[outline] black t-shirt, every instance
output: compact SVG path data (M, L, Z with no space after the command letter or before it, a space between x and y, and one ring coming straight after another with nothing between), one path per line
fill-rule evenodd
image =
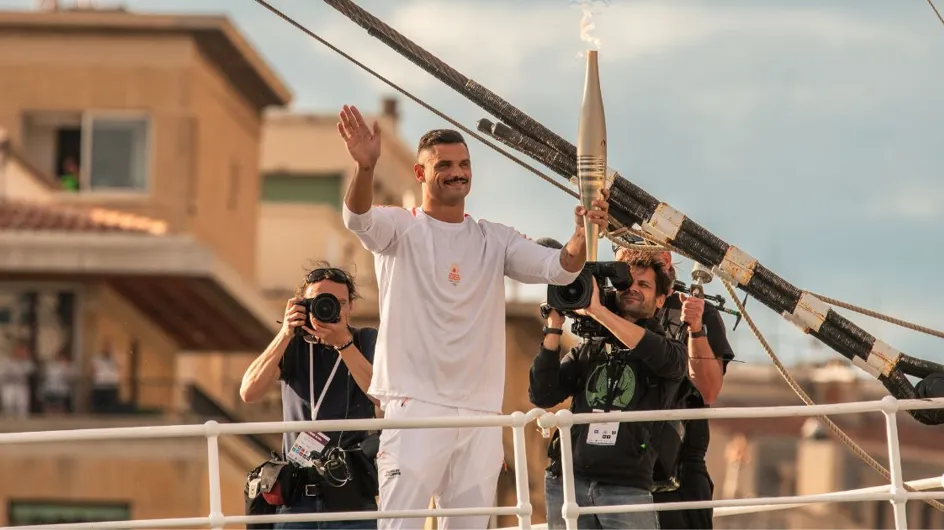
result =
M334 350L320 345L311 345L299 337L295 337L289 344L279 365L280 369L281 390L284 421L311 421L311 393L316 404L340 355ZM358 419L375 417L374 405L356 383L343 360L339 364L317 414L319 420ZM355 346L372 365L377 334L377 330L373 328L354 329ZM343 433L335 432L325 432L331 440L330 445L336 445L340 438L342 447L352 447L367 435L362 431L347 431ZM287 454L299 433L284 433L283 438L283 454ZM314 377L314 386L310 387L312 372ZM313 371L310 361L313 357Z
M686 431L680 451L680 460L683 464L701 467L705 467L705 457L710 440L708 421L703 419L700 420L690 420L686 422ZM725 324L719 311L706 303L702 319L708 342L714 355L722 359L722 372L726 373L727 364L735 357L726 335ZM687 344L687 336L680 336L682 324L681 319L682 301L677 291L666 299L661 316L663 325L667 329L667 334L680 340ZM685 408L701 408L707 406L692 383L686 378L683 382L683 389L686 385L691 393Z

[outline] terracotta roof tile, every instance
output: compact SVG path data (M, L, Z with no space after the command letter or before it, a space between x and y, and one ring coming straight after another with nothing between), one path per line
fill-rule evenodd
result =
M156 220L123 212L98 208L83 210L55 204L41 204L18 201L0 200L0 230L100 233L117 232L159 235L167 232L166 222Z

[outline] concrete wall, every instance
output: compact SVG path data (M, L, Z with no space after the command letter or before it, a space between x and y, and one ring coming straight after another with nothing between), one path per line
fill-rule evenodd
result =
M37 203L47 203L53 200L53 194L48 187L41 182L32 174L30 169L23 165L16 157L0 155L0 199L22 200Z
M338 211L327 205L281 204L266 203L261 205L261 212L258 229L259 239L257 259L258 283L265 292L272 295L273 303L284 309L286 299L303 278L305 273L315 261L325 259L336 265L355 270L364 303L376 303L377 287L372 255L366 251L354 235L344 227Z
M90 503L118 502L130 504L131 519L151 519L206 516L209 512L208 470L206 441L202 438L178 438L180 439L52 443L5 446L0 455L0 476L5 477L0 486L0 522L6 523L9 500L45 500L59 502L72 501ZM223 509L225 515L244 515L242 489L247 471L262 461L263 457L251 451L235 437L222 437L220 441L220 454ZM5 423L4 430L24 430L37 431L60 428L116 427L135 426L139 424L122 420L100 421L75 419L65 426L62 420L32 420L13 425Z
M372 256L342 224L340 210L322 205L277 203L263 203L260 208L258 231L257 280L261 287L272 295L273 303L283 307L288 293L294 290L306 269L313 261L326 259L336 265L354 269L365 299L362 305L376 303L376 279ZM273 113L266 117L262 136L260 170L262 175L276 172L292 174L341 174L343 178L341 195L337 199L339 205L353 175L353 164L336 129L337 117L329 114L317 115ZM419 196L419 188L412 176L413 156L396 133L396 120L390 116L380 116L383 138L382 152L375 175L375 203L403 205L405 191L412 190L413 199Z
M258 185L258 169L261 111L245 100L210 61L203 57L189 37L180 35L99 35L87 33L31 33L1 32L0 37L0 117L0 126L8 130L12 144L43 172L54 172L47 145L25 145L25 113L39 111L110 111L146 113L150 121L148 145L148 193L106 191L57 194L57 201L101 206L166 220L171 231L193 233L248 279L254 278Z
M178 389L174 382L177 348L176 344L133 306L109 288L102 286L88 300L84 307L85 327L84 333L86 337L84 357L86 361L101 350L106 343L110 344L123 375L120 393L123 400L130 399L132 376L130 362L132 343L137 341L138 355L138 375L140 382L137 404L143 408L163 409L167 408L174 409L182 405Z

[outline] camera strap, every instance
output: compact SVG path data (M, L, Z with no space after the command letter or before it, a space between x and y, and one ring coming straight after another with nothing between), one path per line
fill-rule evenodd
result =
M315 402L314 397L314 345L309 342L309 362L310 374L309 389L311 412L311 420L315 422L319 410L329 388L335 376L341 361L340 353L338 353L338 357L328 378L317 402Z

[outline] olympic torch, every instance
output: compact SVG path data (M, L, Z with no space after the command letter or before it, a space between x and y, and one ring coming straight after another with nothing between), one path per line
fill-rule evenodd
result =
M598 51L592 50L587 53L587 67L584 91L578 127L577 156L577 172L579 192L582 206L589 211L593 201L602 198L602 191L604 187L607 167L607 147L605 117L601 89L599 80ZM589 219L585 218L586 246L587 261L597 261L599 227L591 223Z

